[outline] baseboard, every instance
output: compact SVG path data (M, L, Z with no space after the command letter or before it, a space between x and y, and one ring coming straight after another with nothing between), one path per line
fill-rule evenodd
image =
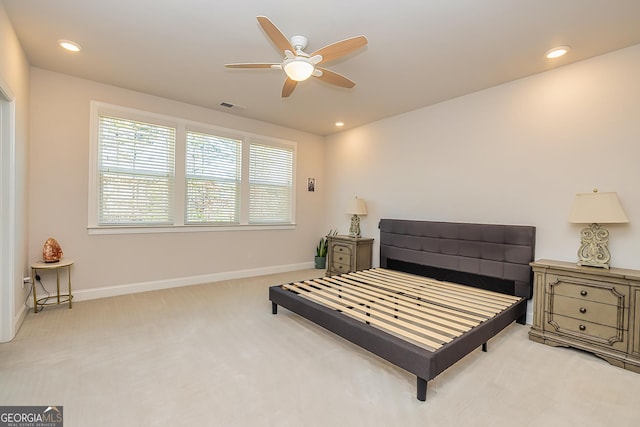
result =
M527 312L526 315L526 324L531 325L533 324L533 313L531 312Z
M237 279L272 274L294 271L314 268L314 261L303 263L275 266L252 269L209 274L171 279L127 284L89 289L73 290L73 301L76 302L143 292L188 286L225 280Z
M28 312L29 308L26 304L23 304L20 308L16 314L14 318L14 324L15 326L14 335L17 334L17 333L21 326Z
M533 299L529 299L527 302L526 319L526 324L531 325L533 324L533 313L534 309L533 304Z
M12 323L8 332L9 332L10 336L0 336L0 343L9 342L13 340L24 321L28 312L29 308L25 303L19 309L15 316L13 318Z

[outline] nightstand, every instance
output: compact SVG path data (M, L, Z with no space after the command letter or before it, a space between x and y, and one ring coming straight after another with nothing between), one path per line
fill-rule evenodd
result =
M333 275L347 273L371 268L373 238L357 238L341 235L336 236L328 236L328 246L327 261L328 265L326 275L330 277Z
M530 340L553 346L573 347L590 352L614 365L640 373L640 271L614 268L608 269L578 266L574 263L546 260L539 260L531 263L534 274L534 314L533 325L529 333Z

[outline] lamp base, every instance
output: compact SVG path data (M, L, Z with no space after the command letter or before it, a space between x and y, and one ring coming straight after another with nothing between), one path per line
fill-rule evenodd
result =
M360 219L358 215L354 214L351 219L351 223L349 231L349 237L360 238L361 236L360 223Z
M609 264L611 257L608 248L608 243L609 231L595 223L581 230L581 245L578 251L579 260L577 265L582 266L595 267L609 269Z
M606 269L610 269L610 265L608 264L601 264L597 263L585 262L578 261L577 264L578 266L593 267Z

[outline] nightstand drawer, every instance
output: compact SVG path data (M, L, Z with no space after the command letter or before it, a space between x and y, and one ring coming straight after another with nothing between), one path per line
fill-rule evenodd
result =
M330 267L333 273L335 274L339 274L348 273L352 270L350 264L345 264L341 263L333 262Z
M625 301L629 296L629 287L622 285L613 285L609 283L598 284L598 282L592 281L589 283L583 283L578 279L556 276L558 277L550 277L549 284L549 292L553 295L565 296L583 300L591 301L623 307L625 305Z
M544 326L545 330L562 333L589 341L589 342L596 343L610 347L617 350L626 351L627 346L624 340L626 333L624 330L612 327L573 318L556 315L550 315L549 322Z
M350 248L345 246L337 244L333 246L333 255L332 260L334 264L346 264L347 266L351 265L351 253Z
M549 307L550 314L563 316L607 326L615 328L623 329L624 311L622 307L590 301L556 295L552 295Z

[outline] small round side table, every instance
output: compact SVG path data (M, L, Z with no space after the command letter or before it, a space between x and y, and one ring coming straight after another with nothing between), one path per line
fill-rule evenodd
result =
M70 310L72 307L72 301L71 278L70 267L74 264L74 260L68 259L62 259L57 262L47 262L39 261L31 264L32 274L34 309L34 313L38 313L38 305L42 306L58 304L68 302ZM50 295L46 297L38 299L36 293L36 278L37 270L56 270L56 279L57 291L56 295ZM68 294L60 294L60 270L65 267L67 267L68 280ZM51 298L55 298L56 302L49 302Z

